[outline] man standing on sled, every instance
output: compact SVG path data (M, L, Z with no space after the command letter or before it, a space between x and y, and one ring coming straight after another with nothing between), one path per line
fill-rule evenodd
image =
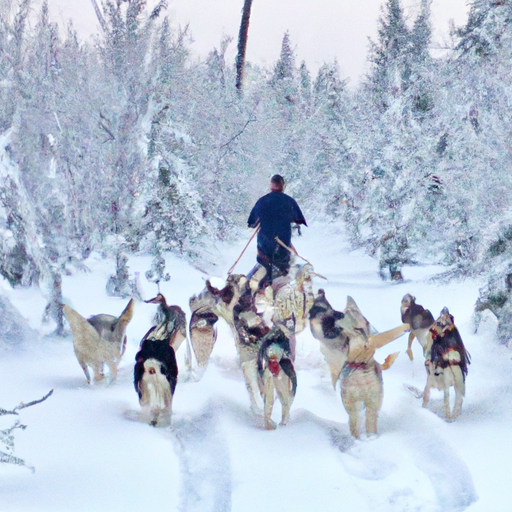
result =
M259 284L259 289L271 284L273 279L287 274L290 267L290 252L276 241L276 236L284 245L291 247L291 223L307 225L306 221L296 201L284 193L285 182L282 176L277 174L271 177L270 188L271 192L262 197L257 201L250 214L247 225L251 228L255 228L259 225L257 240L257 261L266 269L266 274ZM258 271L257 267L250 272L249 279Z

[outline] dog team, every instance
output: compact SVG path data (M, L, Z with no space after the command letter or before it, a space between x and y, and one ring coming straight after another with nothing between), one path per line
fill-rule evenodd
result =
M465 380L470 360L452 316L444 307L437 320L408 293L403 297L400 307L402 325L382 333L375 332L352 298L348 297L344 311L335 311L326 298L324 290L313 291L313 277L317 275L310 263L294 266L294 273L274 279L270 285L260 288L257 272L252 275L230 274L223 289L216 288L207 280L205 290L190 299L191 318L189 324L190 340L198 366L205 368L217 339L216 324L220 316L230 325L253 411L263 415L264 428L275 429L276 425L271 418L276 395L282 405L282 425L287 423L297 387L297 377L294 366L295 352L295 338L309 323L312 335L317 339L328 366L334 389L340 381L342 402L348 414L350 433L355 438L361 437L360 414L365 410L365 430L368 439L377 435L377 421L383 398L382 372L393 364L399 352L388 356L382 366L374 359L375 351L409 331L407 354L413 359L411 344L416 337L423 348L426 372L426 384L423 394L423 408L428 406L432 387L444 392L444 413L446 420L453 421L460 415L465 389ZM144 416L152 426L170 421L173 397L178 379L178 368L175 353L187 338L186 314L180 307L168 304L161 293L147 302L158 305L153 325L141 340L134 367L134 384ZM110 382L115 379L118 365L126 349L126 328L133 315L134 303L132 298L119 317L101 314L86 319L66 304L63 309L72 331L75 354L89 384L104 379L107 368ZM452 386L455 392L455 404L451 410L449 391Z

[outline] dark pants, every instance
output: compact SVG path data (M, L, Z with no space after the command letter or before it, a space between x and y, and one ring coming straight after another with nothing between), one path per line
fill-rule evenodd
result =
M287 275L290 268L290 255L289 251L279 245L272 256L263 253L260 248L258 248L257 255L257 261L266 269L267 273L260 283L259 287L262 288L272 284L273 279L278 277Z

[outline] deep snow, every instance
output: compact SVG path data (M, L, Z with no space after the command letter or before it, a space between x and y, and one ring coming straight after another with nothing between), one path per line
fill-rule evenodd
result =
M218 322L219 335L210 363L199 381L186 374L183 363L185 344L178 353L181 373L174 399L172 428L154 428L140 421L138 400L132 384L133 361L140 339L150 326L156 306L137 302L135 316L128 328L128 346L115 384L88 386L74 354L70 336L62 341L46 336L17 348L0 350L0 407L11 409L20 402L40 398L52 388L55 394L43 403L21 411L19 418L28 429L16 433L15 454L36 468L34 473L23 467L0 464L0 509L4 512L172 510L185 512L320 511L356 510L378 512L433 511L505 512L511 510L512 496L509 475L512 448L508 438L512 417L511 352L493 342L494 323L488 318L474 335L472 312L480 284L476 281L441 283L428 280L440 268L406 267L404 284L391 284L379 280L376 262L359 251L351 251L340 225L316 222L293 241L297 248L329 280L316 282L335 308L343 310L347 294L352 296L375 328L381 331L400 325L400 298L409 291L436 316L444 305L449 307L472 358L462 414L454 424L441 419L442 394L434 390L428 410L403 385L409 384L422 389L426 381L420 345L415 341L413 363L406 356L407 335L378 351L375 358L382 362L390 352L402 351L395 364L384 373L384 402L379 419L379 437L371 441L354 441L349 435L346 415L337 389L332 388L329 373L318 344L307 329L297 338L298 389L288 426L265 432L261 419L252 415L230 330L222 320ZM113 262L94 255L86 262L91 271L63 278L64 299L85 317L99 313L120 314L127 301L106 296L106 277L115 270ZM161 287L169 303L181 305L189 317L188 298L203 289L205 274L173 256L166 257L172 279ZM47 335L53 326L40 324L46 300L38 289L12 289L3 281L0 289L36 330ZM218 245L218 277L227 271L250 235L247 231L234 246ZM130 271L143 273L150 268L151 257L135 257L130 259ZM247 272L253 265L255 248L252 244L234 271ZM145 298L156 295L156 286L141 279ZM1 430L14 423L15 416L0 417ZM274 419L279 420L280 404L274 407Z

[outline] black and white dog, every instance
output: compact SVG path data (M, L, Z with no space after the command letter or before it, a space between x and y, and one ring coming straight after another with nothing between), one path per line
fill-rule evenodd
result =
M275 429L276 425L271 418L275 396L275 390L282 406L282 425L286 425L289 418L290 409L296 393L297 379L291 356L290 339L280 326L274 326L270 332L262 338L257 360L258 372L264 403L264 422L266 430Z
M134 385L139 397L139 402L143 410L143 414L148 415L152 426L157 426L161 415L170 423L172 411L172 402L178 376L178 368L174 350L170 343L172 334L156 326L150 329L141 342L139 350L135 357L134 378Z

